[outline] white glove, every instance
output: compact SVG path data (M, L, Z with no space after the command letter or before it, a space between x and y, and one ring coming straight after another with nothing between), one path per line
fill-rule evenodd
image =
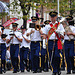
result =
M54 31L59 34L61 32L58 30Z
M1 28L0 26L0 30L1 32Z
M64 32L62 31L60 31L60 35L64 36Z
M2 33L1 26L0 28L0 32Z
M57 32L60 37L60 35L64 36L64 32L59 30L56 30L56 34Z
M43 48L46 49L46 46L45 39L43 39Z

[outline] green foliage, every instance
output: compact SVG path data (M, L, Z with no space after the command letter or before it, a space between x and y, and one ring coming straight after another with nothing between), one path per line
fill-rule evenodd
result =
M9 10L13 12L11 13L18 12L16 13L20 14L22 10L23 14L23 20L25 18L26 20L29 16L29 11L31 6L34 10L35 7L36 9L41 8L41 5L46 8L48 8L46 9L50 11L46 11L49 12L51 11L48 9L53 9L57 11L57 0L19 0L19 3L18 0L13 0L15 1L11 3L8 7L10 7L11 6L14 8ZM60 1L59 5L60 3L60 7L59 7L61 15L64 16L68 13L66 12L70 12L72 10L74 13L75 11L75 0L59 0ZM4 13L2 13L4 14L0 13L0 17L1 15L4 16L8 14ZM18 6L21 6L21 10L18 10ZM36 6L35 3L39 4ZM69 2L71 1L71 3ZM71 4L71 8L70 7ZM12 5L13 5L14 6L12 6Z

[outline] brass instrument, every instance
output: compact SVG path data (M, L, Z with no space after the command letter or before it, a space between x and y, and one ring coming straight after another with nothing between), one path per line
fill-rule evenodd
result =
M68 23L67 22L65 18L64 20L62 20L61 24L63 24L65 30L65 34L69 33L67 32L72 32L71 28L70 28ZM68 36L70 40L75 38L74 37L73 35L72 35L70 35Z
M36 26L35 24L35 28L38 32L41 28L41 26L37 24Z
M65 28L66 34L68 32L72 32L72 31L69 26L66 26ZM72 35L67 36L70 38L68 39L74 39L74 36Z

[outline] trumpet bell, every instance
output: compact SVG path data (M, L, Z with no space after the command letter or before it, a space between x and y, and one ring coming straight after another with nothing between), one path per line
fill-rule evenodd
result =
M35 28L38 32L41 28L41 26L40 25L36 25Z

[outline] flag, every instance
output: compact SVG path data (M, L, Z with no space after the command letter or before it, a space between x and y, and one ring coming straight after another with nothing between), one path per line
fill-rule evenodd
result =
M10 19L3 24L4 27L6 27L15 22L19 20L18 18L12 18Z

